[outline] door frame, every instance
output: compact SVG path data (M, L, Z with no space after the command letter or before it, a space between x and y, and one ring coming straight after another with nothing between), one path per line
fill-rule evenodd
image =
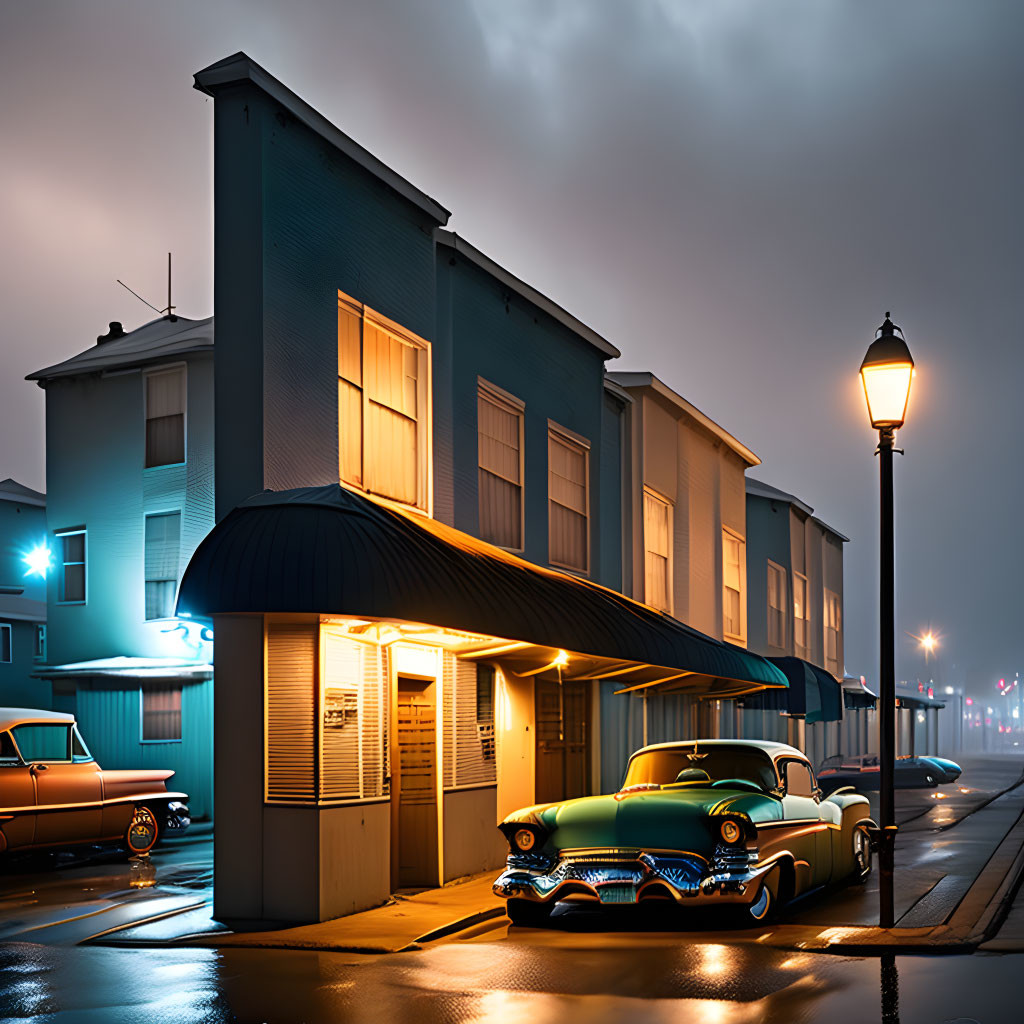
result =
M405 642L391 644L388 649L389 725L389 745L391 774L390 801L390 870L389 889L394 892L398 887L400 838L399 833L401 786L398 735L398 677L427 682L433 685L435 712L435 771L437 858L437 888L443 884L444 874L443 852L444 848L443 822L444 818L443 788L444 760L444 692L443 649ZM428 653L433 655L437 667L431 672L426 662ZM400 780L397 792L394 784L396 777Z

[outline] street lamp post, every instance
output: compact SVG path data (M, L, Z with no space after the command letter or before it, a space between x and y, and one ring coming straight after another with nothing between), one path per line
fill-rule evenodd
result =
M904 424L914 364L901 330L891 322L888 311L885 320L877 331L860 369L871 425L879 434L877 453L880 459L880 705L879 728L880 792L879 874L880 878L880 926L889 928L894 925L893 871L896 827L894 805L895 737L895 662L893 457L895 432Z

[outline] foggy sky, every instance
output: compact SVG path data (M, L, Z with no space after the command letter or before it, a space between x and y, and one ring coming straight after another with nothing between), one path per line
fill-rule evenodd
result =
M175 252L175 303L185 317L212 313L212 102L190 87L193 72L237 50L245 51L365 147L452 211L451 228L604 335L625 353L614 369L649 369L752 448L764 462L750 474L796 494L852 540L845 553L846 668L877 680L877 466L856 370L887 309L903 328L918 366L897 474L898 678L923 676L924 665L908 635L932 626L943 638L935 679L995 695L994 679L1024 670L1019 589L1022 572L1020 443L1022 223L1022 5L981 0L849 0L374 0L366 2L7 2L0 5L0 310L0 475L44 488L43 392L22 377L91 345L112 319L132 329L155 315L114 282L120 277L158 307L165 304L165 252Z

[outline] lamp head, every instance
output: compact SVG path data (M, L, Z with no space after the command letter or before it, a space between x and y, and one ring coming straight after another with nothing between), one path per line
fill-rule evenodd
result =
M875 339L869 348L860 368L860 372L867 402L869 417L874 428L895 430L902 426L905 419L914 364L901 330L890 320L888 312L885 320L875 334Z

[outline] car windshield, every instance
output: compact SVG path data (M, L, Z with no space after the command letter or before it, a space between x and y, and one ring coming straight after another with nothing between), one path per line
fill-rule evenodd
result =
M725 744L700 745L695 753L692 745L651 750L640 753L631 758L622 788L639 785L667 785L675 782L680 772L695 768L707 773L711 781L736 778L748 781L767 791L777 788L778 783L773 764L767 753L755 747Z

